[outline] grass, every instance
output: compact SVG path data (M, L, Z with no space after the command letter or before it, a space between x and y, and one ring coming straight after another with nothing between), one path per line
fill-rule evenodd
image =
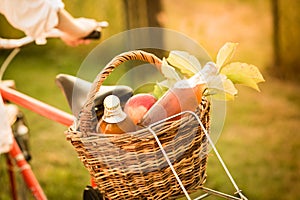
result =
M243 193L250 199L274 200L279 199L295 200L300 198L300 182L299 178L300 172L299 150L300 146L299 124L300 116L300 90L297 84L278 80L269 76L266 69L271 65L271 46L270 13L266 11L270 6L267 1L251 1L225 0L199 1L193 0L184 2L185 9L182 9L182 1L176 0L164 0L165 13L162 14L161 19L167 27L183 33L196 40L206 48L214 58L218 49L227 41L240 42L236 59L257 65L263 72L267 82L260 85L261 89L260 93L242 86L238 86L239 94L235 100L227 103L227 114L223 131L216 145L221 155ZM86 171L76 156L72 146L65 139L64 132L67 128L24 110L31 130L31 148L33 156L32 167L37 176L49 199L81 199L82 189L90 182ZM57 47L50 43L50 47L26 47L14 61L11 68L6 72L6 77L15 79L19 90L48 103L69 112L67 103L54 82L57 73L67 73L75 75L90 47L73 49L68 47ZM207 168L208 172L207 187L230 193L235 192L220 166L215 156L211 151ZM4 155L0 156L0 199L8 200L7 178L4 169ZM7 51L1 51L1 62ZM207 199L216 199L212 196Z
M223 131L216 145L237 183L249 199L300 199L300 193L298 189L300 185L299 177L300 173L299 150L299 122L300 118L299 109L300 98L298 85L291 83L285 82L272 78L267 74L272 62L271 27L271 17L269 1L242 1L234 0L224 1L220 0L206 1L189 1L184 3L185 9L182 9L183 4L179 1L166 0L164 4L166 11L161 18L168 28L179 30L200 42L214 57L221 46L227 41L238 42L239 44L235 59L250 63L259 67L266 79L266 83L261 84L261 94L244 87L239 87L239 94L236 100L227 104L227 114ZM233 191L228 179L223 175L216 158L212 152L208 165L208 179L207 186L223 191Z
M89 179L83 166L79 161L73 147L65 140L64 131L68 128L53 122L36 114L32 113L27 110L22 109L25 113L30 129L31 136L30 145L33 158L31 162L33 170L41 184L41 185L49 199L79 199L84 188L89 183ZM71 51L69 54L65 53L63 57L57 57L55 53L41 47L30 46L22 50L6 72L5 79L13 78L16 82L17 88L21 91L44 102L64 110L70 112L66 101L59 89L54 82L55 76L59 73L75 74L78 67L76 63L81 63L85 55L74 57ZM1 186L0 199L8 199L8 189L6 180L1 178ZM1 177L6 177L3 172L4 166L4 158L1 154ZM34 52L38 51L43 58L38 60L35 53L32 55L27 52ZM26 59L26 64L23 63Z
M232 172L237 174L237 181L249 196L249 199L294 199L300 195L296 188L299 186L298 176L300 163L297 158L299 145L299 135L297 132L297 126L300 116L298 112L299 108L299 91L294 85L284 84L276 80L268 79L268 83L262 86L262 94L257 94L251 91L241 90L239 97L229 106L226 125L225 125L223 134L219 142L220 151L224 154L224 159L229 161L228 165L232 168ZM289 101L283 95L278 95L278 91L284 91L287 87L290 91L288 94L298 99L297 103ZM230 148L235 147L235 149Z

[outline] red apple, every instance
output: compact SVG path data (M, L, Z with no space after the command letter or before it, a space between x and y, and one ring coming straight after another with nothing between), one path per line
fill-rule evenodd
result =
M124 107L124 110L136 125L142 119L144 115L151 107L157 100L156 99L153 95L146 93L141 93L133 96L127 101Z

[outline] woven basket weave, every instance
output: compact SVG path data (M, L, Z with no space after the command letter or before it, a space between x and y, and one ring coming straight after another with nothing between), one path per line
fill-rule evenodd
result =
M104 80L111 74L114 69L124 62L130 60L140 60L154 64L160 71L161 60L154 55L143 51L131 51L116 56L102 71L96 78L93 84L92 88L77 120L77 127L71 126L66 133L67 139L71 141L81 160L93 178L99 189L107 197L111 199L164 199L180 195L182 194L182 190L171 168L163 154L153 133L156 135L186 190L192 192L200 188L204 183L206 179L206 171L208 144L206 136L195 117L189 114L184 114L180 117L169 120L165 120L152 126L135 132L126 133L119 135L114 135L100 134L95 132L97 121L96 115L93 110L93 103L95 95L100 88ZM202 102L195 111L196 114L200 119L206 130L209 129L209 102L203 98Z

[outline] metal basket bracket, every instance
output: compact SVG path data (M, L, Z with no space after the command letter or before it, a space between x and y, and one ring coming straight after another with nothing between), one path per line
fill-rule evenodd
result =
M191 198L179 177L170 160L160 141L155 132L152 128L157 125L164 122L182 115L189 114L187 115L192 115L198 122L200 126L208 140L208 141L217 157L220 163L226 174L230 180L236 191L235 194L239 195L239 197L237 197L205 187L201 187L201 191L202 190L207 193L196 198L195 199L195 200L199 200L204 198L210 195L213 195L221 197L226 199L239 200L247 200L247 197L244 196L233 178L226 165L218 151L211 138L200 119L195 112L189 111L185 111L183 112L182 112L162 120L154 123L148 126L148 129L152 134L160 148L160 149L168 164L173 173L183 192L185 196L188 200L191 200Z

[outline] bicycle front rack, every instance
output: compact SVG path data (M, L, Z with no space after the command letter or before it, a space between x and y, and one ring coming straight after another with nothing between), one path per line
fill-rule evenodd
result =
M159 146L161 151L167 162L175 177L183 192L185 197L189 200L191 200L191 198L179 177L172 164L172 163L169 158L160 141L155 132L152 128L153 127L161 123L180 116L186 114L188 114L194 117L198 122L201 128L204 132L206 137L207 137L208 141L217 157L221 165L229 179L231 183L234 187L236 191L235 192L234 194L238 195L240 197L238 197L231 195L212 189L205 187L201 186L201 190L205 192L205 194L199 196L194 199L194 200L198 200L203 199L211 195L212 195L232 200L247 200L247 197L242 194L242 189L241 191L232 176L223 160L220 155L210 136L202 123L200 119L194 112L190 111L185 111L183 112L182 112L172 116L165 119L152 124L148 127L148 129L153 135L156 141Z

